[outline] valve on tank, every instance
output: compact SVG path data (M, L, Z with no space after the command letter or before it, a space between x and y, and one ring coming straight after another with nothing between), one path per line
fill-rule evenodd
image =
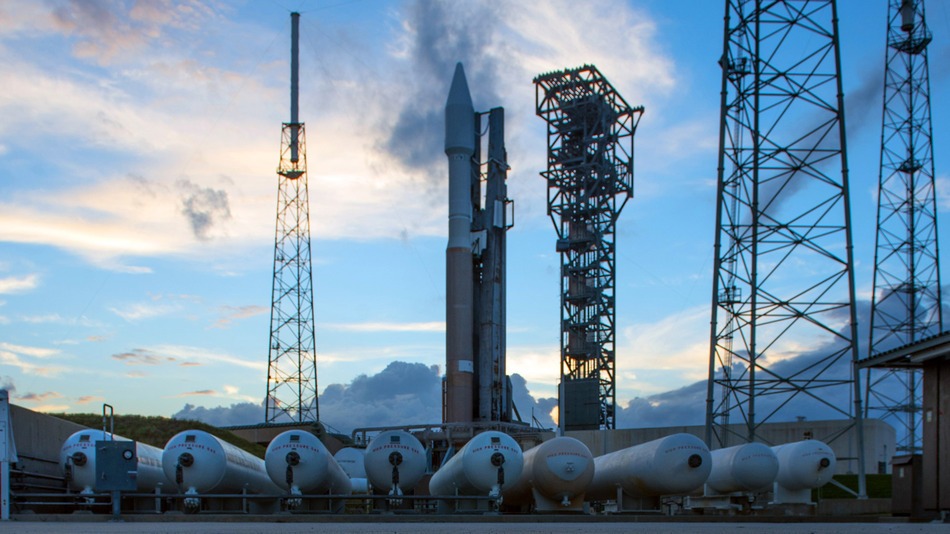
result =
M399 485L400 474L399 473L399 467L403 461L403 455L397 451L393 451L388 457L389 464L393 466L392 473L392 487L389 493L392 496L401 496L403 493ZM398 506L402 503L402 499L389 499L389 503L394 506Z
M194 465L195 459L191 453L185 452L178 456L175 472L176 482L180 490L184 483L184 468L190 467ZM200 508L200 499L196 497L186 497L183 502L186 513L197 513ZM188 488L185 495L194 495L198 492L193 488Z
M294 468L300 464L301 459L300 455L297 451L293 450L286 455L285 459L287 464L286 477L286 482L292 495L301 495L302 493L299 488L294 482ZM302 503L302 499L298 498L289 498L285 500L286 507L291 510L299 508Z
M497 468L497 476L496 485L493 486L489 494L489 497L494 499L495 507L497 508L501 506L502 502L501 488L504 486L505 480L505 474L504 469L505 457L501 452L495 451L490 458L490 463ZM497 438L492 438L494 444Z

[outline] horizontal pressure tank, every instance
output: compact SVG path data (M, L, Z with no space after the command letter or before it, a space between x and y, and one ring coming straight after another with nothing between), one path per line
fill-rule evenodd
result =
M737 492L749 492L770 489L772 484L775 480L779 467L777 456L770 447L760 443L748 443L740 445L711 451L712 468L706 483L708 487L713 493L722 494Z
M828 445L818 440L806 440L776 446L771 448L778 458L779 467L775 483L789 490L811 489L821 487L830 481L835 472L836 458L834 453Z
M269 477L263 460L206 432L198 430L186 430L175 435L166 444L162 459L162 463L166 476L176 482L183 492L191 494L217 493L221 494L246 492L260 494L277 494L282 493Z
M364 464L365 449L361 449L352 447L345 447L340 449L334 454L334 458L350 479L351 485L351 492L355 494L365 494L370 493L369 483L366 477L366 472Z
M375 488L386 491L390 494L402 494L413 489L425 473L426 465L426 451L418 439L408 432L397 430L383 432L374 437L367 447L364 459L365 473L371 485ZM394 478L398 483L399 491L395 491Z
M523 453L515 440L506 434L496 431L485 431L475 436L458 452L447 461L431 478L429 487L431 495L498 495L519 478L523 467Z
M60 464L67 476L70 489L87 493L94 492L96 472L96 456L95 445L97 441L131 441L127 438L116 435L111 435L101 430L88 429L75 432L62 444L60 455ZM162 449L136 442L137 472L137 492L152 492L161 484L164 492L175 492L175 486L172 479L167 478L162 468Z
M595 474L587 493L587 500L616 499L618 486L628 495L636 498L687 494L701 487L708 478L711 468L710 452L702 440L690 434L680 433L617 451L595 458Z
M541 511L573 510L582 508L584 495L594 476L594 460L589 448L578 439L562 436L554 438L524 452L524 466L521 475L513 485L504 491L505 502L509 504L530 504L533 497L536 510Z
M352 447L345 447L340 449L334 454L334 458L350 479L357 478L366 478L366 471L364 465L365 450Z
M285 491L308 494L348 494L352 491L349 478L324 445L316 436L309 432L297 430L289 430L278 435L268 445L265 455L265 464L268 475L274 483Z

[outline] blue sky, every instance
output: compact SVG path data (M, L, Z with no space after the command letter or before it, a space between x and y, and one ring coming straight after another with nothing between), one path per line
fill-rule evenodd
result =
M508 366L537 398L555 396L558 372L559 262L545 205L545 125L534 113L534 75L592 62L630 103L647 107L636 136L635 195L619 219L617 245L618 403L653 396L706 379L712 271L723 7L720 1L465 2L327 1L218 2L24 1L0 1L0 345L0 379L20 405L47 411L96 411L107 401L122 413L173 415L187 405L209 408L262 401L265 389L280 126L288 118L289 12L301 11L301 117L307 128L319 384L340 393L362 374L372 378L395 362L444 365L444 254L447 223L445 160L442 151L442 111L454 64L463 60L477 110L505 106L510 196L516 203L516 226L508 233ZM871 290L886 1L844 0L839 7L847 112L857 290L865 306ZM950 133L950 4L931 1L927 17L934 36L930 58L940 233L947 235L950 163L944 155ZM321 405L323 418L344 427L346 402Z

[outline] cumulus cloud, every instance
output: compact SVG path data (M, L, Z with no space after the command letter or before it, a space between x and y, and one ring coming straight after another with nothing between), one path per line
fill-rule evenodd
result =
M522 421L536 427L547 428L555 428L557 423L552 417L552 412L558 405L557 397L534 398L528 390L526 380L518 374L511 374L510 378L512 383L512 395L515 408L520 416Z
M285 98L285 54L269 47L278 36L272 28L222 19L228 35L248 35L240 43L219 38L219 34L197 29L226 9L195 2L123 3L60 1L45 9L44 24L31 33L43 37L66 35L74 53L101 62L102 68L73 63L73 69L52 68L16 55L4 57L10 73L0 97L0 143L26 154L39 140L62 139L63 146L82 147L83 155L62 154L56 172L77 185L56 191L26 190L0 205L0 240L50 245L73 252L98 265L131 272L149 272L147 266L127 264L130 258L177 256L205 259L210 252L237 254L273 238L273 182L244 178L273 176L276 124L273 102ZM544 143L540 129L525 126L534 119L530 78L542 71L595 62L633 103L646 94L662 94L674 85L672 63L657 45L655 26L643 12L619 2L561 0L539 4L508 2L412 2L389 12L398 22L384 44L340 34L338 28L318 28L317 44L326 49L317 66L332 76L315 76L313 98L321 104L321 114L309 125L317 137L309 156L319 158L320 194L311 196L314 234L327 238L394 238L403 235L441 235L445 231L440 189L420 196L418 180L431 184L444 182L441 114L455 62L464 60L478 110L504 105L508 113L510 165L527 173L544 166ZM525 207L544 205L544 194L528 180L512 180L511 195ZM227 188L181 177L194 175L197 166L235 179ZM81 160L92 155L119 162L116 171L92 169ZM392 225L392 205L401 206L415 217ZM525 209L519 221L541 216L542 210ZM257 66L249 69L246 56L261 55ZM208 52L196 58L194 47Z
M187 180L179 180L177 184L181 197L181 212L186 218L195 237L201 240L208 240L214 227L231 218L231 212L227 191L221 189L217 190L209 187L202 187Z
M348 384L329 384L319 397L320 420L333 430L349 434L354 428L439 423L441 419L441 377L437 366L395 361L378 373L359 375ZM209 408L188 404L172 417L179 419L194 419L218 426L252 424L261 423L264 418L263 403L243 402L224 406ZM511 376L514 400L523 419L530 424L532 413L542 427L554 427L549 413L557 403L555 398L534 399L527 390L525 379L516 374ZM235 387L223 385L224 392L239 396ZM186 394L216 395L215 391L203 391Z
M441 421L441 379L436 366L396 361L391 363L382 371L374 375L359 375L349 384L330 384L319 397L320 416L323 422L342 432L349 432L354 428L392 425L425 424Z
M224 406L209 408L187 404L179 411L171 416L175 419L200 421L218 427L257 424L264 422L264 410L263 405L249 402L243 402Z

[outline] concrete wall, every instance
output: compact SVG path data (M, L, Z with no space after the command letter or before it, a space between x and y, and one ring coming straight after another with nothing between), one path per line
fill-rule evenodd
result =
M19 458L17 468L34 473L55 476L62 476L62 471L59 465L59 455L63 443L69 436L78 431L86 429L84 426L11 404L10 408L11 422L14 438Z

